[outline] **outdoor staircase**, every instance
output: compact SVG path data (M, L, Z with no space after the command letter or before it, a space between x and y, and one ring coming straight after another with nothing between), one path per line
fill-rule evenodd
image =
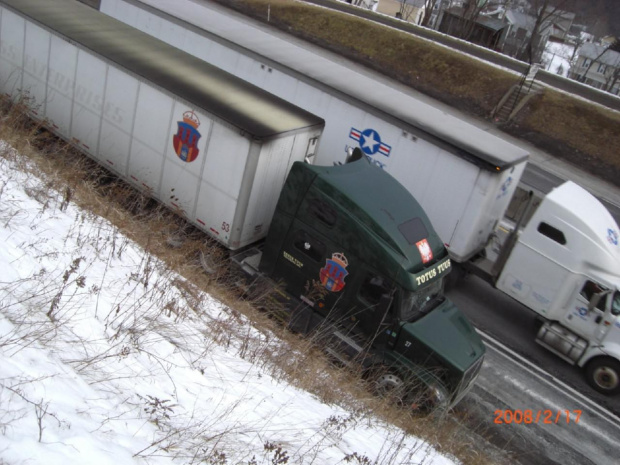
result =
M540 67L539 65L532 65L529 69L527 75L523 76L519 84L512 86L505 96L501 99L499 103L492 113L492 117L495 122L501 123L510 121L533 95L540 93L542 89L542 85L535 82L536 74Z

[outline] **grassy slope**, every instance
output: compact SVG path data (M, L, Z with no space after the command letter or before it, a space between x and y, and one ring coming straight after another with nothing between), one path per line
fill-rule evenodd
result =
M356 18L292 0L214 0L265 22L269 5L270 24L352 59L452 106L486 119L500 99L519 78L500 69L400 32ZM531 99L515 120L502 128L507 132L535 144L555 156L573 163L610 182L620 185L620 114L546 88L544 93Z

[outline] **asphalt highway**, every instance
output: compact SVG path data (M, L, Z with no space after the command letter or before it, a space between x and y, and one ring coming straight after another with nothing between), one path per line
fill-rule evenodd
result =
M513 461L524 465L614 465L620 455L620 444L616 441L620 434L620 397L606 397L594 391L586 384L581 371L535 343L534 314L523 306L476 277L470 275L447 294L473 323L481 334L487 348L484 365L475 387L457 408L455 413L464 418L472 428L499 450L509 453Z

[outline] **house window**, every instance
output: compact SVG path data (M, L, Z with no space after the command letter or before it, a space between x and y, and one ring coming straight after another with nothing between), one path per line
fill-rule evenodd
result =
M604 74L606 70L606 65L601 63L598 67L597 72L600 73Z
M585 58L582 64L583 69L584 68L586 68L590 65L591 61L590 59L586 58Z
M538 232L556 242L562 245L566 245L566 239L562 231L546 223L541 222L538 227Z

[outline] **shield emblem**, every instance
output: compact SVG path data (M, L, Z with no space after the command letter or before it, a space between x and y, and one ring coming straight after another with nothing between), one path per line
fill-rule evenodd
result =
M331 259L326 259L326 264L320 271L320 281L326 289L332 292L339 292L345 287L345 279L348 274L346 267L348 266L348 262L343 253L334 253Z
M198 142L201 136L201 135L197 129L200 124L200 122L196 114L192 111L188 111L183 114L183 120L177 122L178 128L177 132L173 137L173 147L178 157L183 161L188 163L193 161L199 156Z

